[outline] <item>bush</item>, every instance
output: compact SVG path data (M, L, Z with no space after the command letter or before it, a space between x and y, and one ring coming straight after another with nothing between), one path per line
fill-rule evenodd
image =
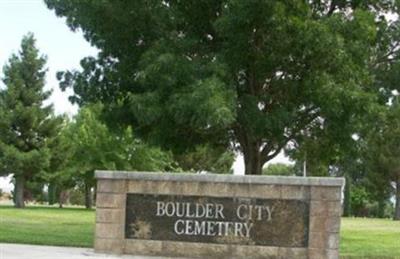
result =
M370 193L366 189L366 187L362 186L352 186L350 199L352 216L361 217L386 218L390 218L393 216L394 210L393 204L389 201L385 200L378 201L372 197Z
M78 205L82 206L85 205L85 195L83 191L79 188L77 188L70 191L69 201L71 205Z
M271 175L290 176L295 175L295 170L294 165L288 164L278 163L274 163L276 164L270 164L265 168L263 168L262 173L264 175Z
M354 186L351 190L350 203L351 201L351 211L354 216L363 217L367 217L368 213L368 210L366 206L369 199L369 197L368 193L363 186Z

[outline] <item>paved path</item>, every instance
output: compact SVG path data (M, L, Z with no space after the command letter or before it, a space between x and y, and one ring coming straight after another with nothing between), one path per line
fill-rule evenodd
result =
M28 245L12 244L8 244L0 243L0 259L165 259L165 257L158 257L136 256L131 256L125 255L121 256L113 255L100 254L94 253L94 249L84 248L76 248L64 247L48 246Z

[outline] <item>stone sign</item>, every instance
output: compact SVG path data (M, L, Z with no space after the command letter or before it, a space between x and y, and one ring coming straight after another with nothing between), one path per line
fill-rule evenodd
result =
M262 199L237 197L233 198L221 197L170 195L127 194L126 207L125 237L133 239L164 240L210 243L272 246L291 247L306 247L308 242L308 229L309 205L306 201L296 200Z
M178 173L127 172L113 171L97 171L96 220L94 247L96 252L157 256L161 257L200 258L248 258L323 259L339 259L340 220L341 212L341 198L344 179L340 178L262 176L242 176L209 174L203 175Z

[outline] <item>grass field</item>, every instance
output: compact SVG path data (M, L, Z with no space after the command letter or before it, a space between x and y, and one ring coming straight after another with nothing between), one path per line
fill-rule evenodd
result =
M387 257L396 258L400 258L400 222L387 219L375 219L353 218L342 218L340 251L342 256L355 256L365 258L383 258Z
M61 209L53 207L37 207L33 206L25 209L15 209L10 206L0 206L0 242L68 246L92 247L93 241L95 215L94 210L89 210L78 208L65 208ZM342 218L340 251L343 258L400 258L400 222L395 222L391 220L384 219Z
M61 209L54 207L40 207L34 206L23 209L16 209L9 206L0 206L0 242L48 245L67 246L91 247L93 243L93 239L95 216L94 210L88 210L80 208L65 208Z

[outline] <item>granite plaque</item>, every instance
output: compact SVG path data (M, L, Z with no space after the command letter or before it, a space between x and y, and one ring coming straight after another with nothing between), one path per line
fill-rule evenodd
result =
M270 246L289 247L308 247L309 218L309 202L302 200L245 198L169 195L137 194L127 193L126 205L125 239L164 240L190 242Z

